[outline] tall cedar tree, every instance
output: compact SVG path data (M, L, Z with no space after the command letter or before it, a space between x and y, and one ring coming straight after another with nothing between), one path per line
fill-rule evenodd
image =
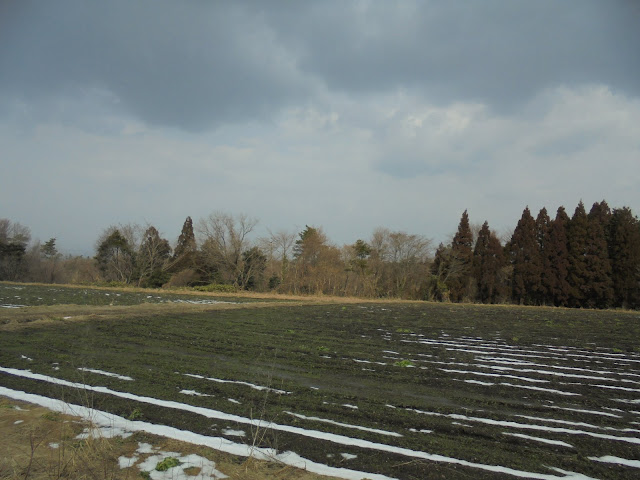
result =
M538 247L540 255L540 289L536 304L547 305L554 303L551 297L551 289L553 281L553 275L551 270L550 259L547 252L550 243L551 221L546 209L544 207L540 210L536 220L536 232Z
M587 242L589 225L589 221L582 201L580 201L568 225L567 234L567 240L569 259L568 279L570 287L570 297L567 305L574 307L579 307L583 306L585 299L585 294L590 278L587 261Z
M556 306L567 306L570 295L570 286L568 281L569 261L569 256L567 246L567 226L569 222L569 218L563 206L558 208L555 218L551 224L549 236L549 240L544 250L545 264L549 269L548 274L544 279L547 283L547 289L550 300Z
M628 207L613 210L609 224L609 253L612 269L612 278L614 290L614 303L615 307L636 308L640 307L640 222Z
M539 301L541 290L541 276L542 264L537 239L537 232L536 223L527 206L514 231L509 247L513 267L512 286L512 295L514 300L521 304L534 304Z
M611 211L606 201L602 199L602 202L595 202L592 207L588 215L589 220L596 219L602 226L604 230L606 240L608 243L609 224L611 217Z
M457 270L457 274L449 276L447 284L450 292L450 298L452 302L461 302L467 292L467 288L471 277L473 262L473 238L469 223L467 210L465 210L462 215L457 232L453 239L451 249L451 264L448 268Z
M494 233L490 231L487 220L486 220L478 234L473 254L473 273L477 283L478 299L483 303L497 303L502 293L500 287L500 280L499 275L504 265L504 257L502 245Z
M183 225L182 230L177 242L173 257L171 270L177 272L194 267L196 259L197 249L192 220L190 216L188 216Z
M601 203L595 203L588 215L587 241L585 258L588 275L588 280L584 287L585 297L583 305L589 308L608 308L613 302L613 283L611 277L611 266L608 255L606 232L610 217L610 210L605 201Z

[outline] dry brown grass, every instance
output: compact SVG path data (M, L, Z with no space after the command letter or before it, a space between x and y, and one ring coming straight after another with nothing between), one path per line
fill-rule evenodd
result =
M110 439L100 437L81 440L74 438L89 425L74 416L55 413L45 408L19 401L0 397L0 480L55 480L59 479L88 480L138 480L142 478L137 465L121 470L117 461L120 456L133 457L140 442L149 443L160 451L179 452L183 455L196 454L215 462L216 469L224 473L232 480L329 480L333 478L314 474L276 462L270 462L235 456L204 447L140 432L126 439L118 437ZM196 476L199 472L199 468L193 468L188 471Z

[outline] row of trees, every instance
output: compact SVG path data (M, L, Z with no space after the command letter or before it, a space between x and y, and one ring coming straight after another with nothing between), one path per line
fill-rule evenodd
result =
M640 223L628 207L611 210L604 200L594 203L588 214L581 201L570 219L563 206L558 209L554 219L550 218L546 208L542 208L534 219L529 209L525 209L509 241L503 246L486 221L474 237L465 211L461 219L457 232L450 245L438 247L432 267L434 278L432 297L457 302L465 300L492 303L506 302L533 305L548 305L593 308L621 307L637 309L640 305Z
M251 239L258 220L245 216L215 212L195 223L188 216L174 246L153 226L123 225L108 227L97 240L95 258L63 257L56 250L55 239L27 248L30 236L27 228L4 220L0 221L0 279L57 282L116 282L144 287L185 286L216 284L238 289L299 294L343 295L376 298L387 297L462 302L511 303L597 308L616 307L640 308L640 223L628 207L611 210L604 200L594 204L588 214L581 201L571 218L561 206L552 220L544 207L535 219L527 207L509 239L501 238L487 225L471 225L466 210L450 243L438 245L434 254L431 241L423 236L381 228L375 230L370 238L339 247L331 243L320 227L306 226L301 232L271 231L266 238Z
M65 257L58 252L55 238L51 238L43 244L38 241L31 243L31 233L29 228L18 223L5 219L0 219L0 280L41 282L48 283L94 283L100 281L100 275L95 260L78 256L69 256Z

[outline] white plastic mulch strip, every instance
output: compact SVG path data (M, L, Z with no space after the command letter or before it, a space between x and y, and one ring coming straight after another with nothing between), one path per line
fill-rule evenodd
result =
M258 428L266 428L295 434L310 438L329 441L336 444L350 446L442 463L455 464L487 471L507 474L517 477L544 480L568 479L573 480L595 480L582 474L551 468L562 474L562 476L517 470L506 467L477 463L464 460L370 441L341 435L251 419L206 408L115 391L107 388L79 384L31 372L4 367L0 367L0 371L13 375L45 381L56 384L108 394L141 402L191 412L207 417L252 425ZM349 479L359 479L384 480L390 477L368 473L363 476L362 472L355 472L356 476L347 476L338 469L306 460L291 452L283 454L270 450L267 458L276 458L286 464L297 466L318 473ZM188 443L205 444L201 441L194 441L189 438L211 438L185 431L173 429L185 436L178 438ZM141 428L149 423L125 420L120 417L110 416L112 423L114 417L119 420L142 425L140 429L154 433L156 432ZM0 394L14 398L15 391L0 387ZM234 453L243 456L250 456L251 447L247 445L240 445L245 453ZM311 464L315 468L323 468L330 469L321 472L310 469ZM168 429L173 427L152 425L155 428ZM222 441L230 443L225 439L217 438L216 442L222 445ZM625 437L605 436L621 440ZM162 433L156 434L176 438L176 437ZM290 463L292 458L296 458L295 463ZM30 395L23 392L16 392L23 395ZM548 431L553 431L551 427L546 427ZM46 398L47 401L60 402ZM640 445L640 439L632 439L637 441ZM211 448L222 449L215 446Z
M113 373L100 370L81 367L78 370L102 375L117 378L121 380L132 381L133 381L133 378Z

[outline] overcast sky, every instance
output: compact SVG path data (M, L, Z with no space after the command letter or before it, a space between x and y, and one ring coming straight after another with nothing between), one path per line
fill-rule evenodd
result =
M215 210L257 217L260 234L276 230L299 231L307 224L321 227L337 245L368 238L377 226L424 235L439 243L455 232L461 213L467 208L473 224L486 221L500 233L513 228L527 204L535 214L544 205L553 214L563 204L571 215L581 198L588 207L603 198L613 207L630 206L637 215L640 209L640 2L607 0L525 1L272 1L58 0L54 1L0 0L0 216L29 226L35 239L57 238L58 247L66 253L93 254L94 241L106 226L121 223L153 224L174 243L188 214L196 221Z

